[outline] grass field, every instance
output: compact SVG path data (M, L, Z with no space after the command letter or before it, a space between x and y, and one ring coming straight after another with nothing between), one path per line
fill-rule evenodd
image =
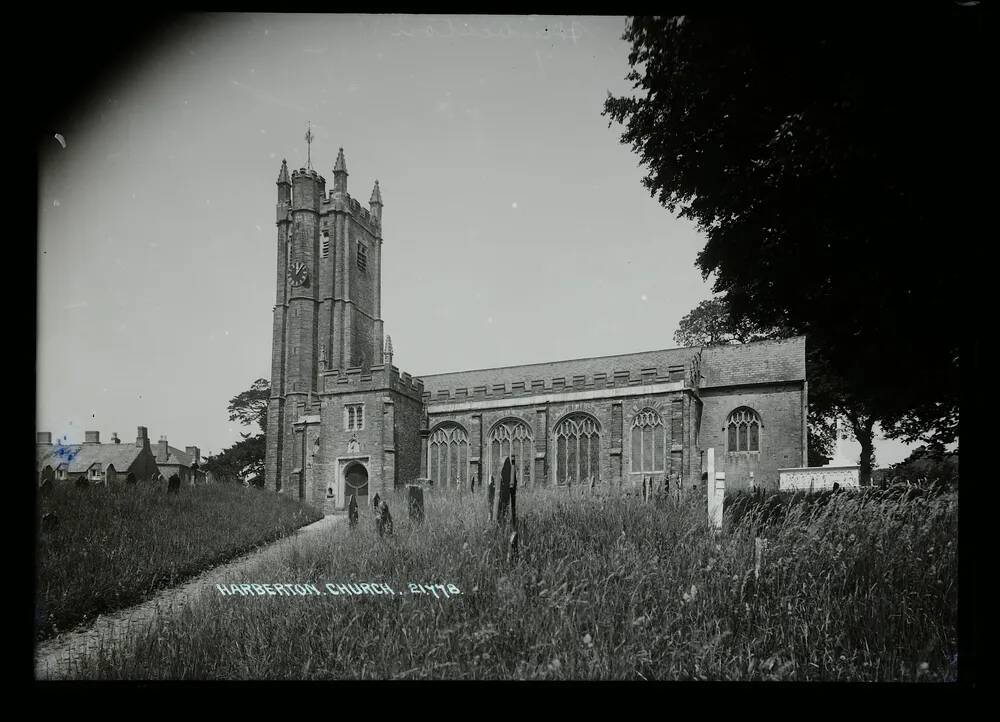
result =
M59 527L53 532L39 532L36 550L36 638L43 639L93 619L96 615L138 603L162 587L171 586L221 562L276 539L311 521L322 518L322 513L287 498L236 485L218 484L182 488L178 495L167 495L162 484L78 489L69 483L58 486L48 495L40 498L36 513L55 512Z
M396 534L380 540L367 518L353 531L342 523L320 538L295 543L283 557L232 583L314 583L383 582L402 592L412 583L456 585L460 596L224 596L211 588L173 619L159 622L82 664L84 678L332 679L339 678L921 680L956 680L957 630L957 495L910 499L876 499L854 494L838 494L820 507L793 509L767 531L769 543L759 581L753 574L756 527L750 518L717 534L707 526L704 498L670 499L648 505L631 496L591 497L589 491L525 490L518 498L520 560L507 565L505 536L487 522L484 496L428 494L426 523L415 527L405 516L402 496L390 495Z

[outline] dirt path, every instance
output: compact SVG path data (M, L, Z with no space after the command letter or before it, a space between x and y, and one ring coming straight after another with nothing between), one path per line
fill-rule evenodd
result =
M329 515L265 547L206 571L179 586L164 590L148 601L98 618L93 625L84 630L65 633L37 645L35 651L35 679L71 679L78 661L110 642L117 642L130 630L148 625L158 615L177 614L187 602L219 583L231 581L236 574L246 571L268 559L278 556L291 544L324 532L343 520L344 515Z

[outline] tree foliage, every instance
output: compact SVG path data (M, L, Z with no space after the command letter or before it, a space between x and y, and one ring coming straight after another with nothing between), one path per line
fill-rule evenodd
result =
M267 379L259 378L252 383L249 389L238 394L231 399L228 406L229 419L251 427L255 424L259 426L261 434L241 433L242 439L219 453L204 460L203 468L211 472L220 481L243 482L263 487L266 443L266 424L267 406L270 393L270 386Z
M735 343L746 343L778 337L774 330L761 328L748 318L735 318L730 312L725 300L720 298L705 299L682 318L673 339L683 346L712 345Z
M264 486L264 467L266 443L266 434L253 435L242 433L242 439L219 453L204 460L202 468L211 472L218 481L244 483L257 486Z
M257 378L248 390L242 392L231 399L228 408L230 421L237 421L246 426L258 425L263 433L266 433L266 426L268 402L270 395L270 385L268 380L263 378Z
M823 354L845 392L864 401L867 411L856 419L861 430L875 417L888 433L904 438L933 437L944 444L957 438L959 332L953 302L963 289L956 252L939 244L961 240L959 210L971 185L960 168L945 178L927 154L957 160L973 149L973 124L979 122L970 103L981 95L977 76L981 9L967 4L938 5L928 10L841 12L823 17L755 12L735 18L667 17L631 19L626 30L634 95L606 98L604 114L625 126L622 141L634 148L648 172L642 183L668 209L696 222L708 240L696 260L705 278L714 275L714 291L723 294L733 314L763 328L778 327L805 334ZM941 207L952 208L958 216L942 223ZM937 252L919 251L920 242L930 242Z

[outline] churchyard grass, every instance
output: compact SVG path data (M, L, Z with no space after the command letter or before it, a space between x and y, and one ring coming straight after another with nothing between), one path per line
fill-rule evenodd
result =
M948 681L957 679L957 494L909 499L868 499L862 494L837 494L820 508L795 507L766 531L768 543L758 579L754 575L755 543L761 532L751 519L716 532L708 526L703 496L671 497L647 504L635 496L591 495L589 488L566 490L521 490L516 501L521 552L516 564L506 564L507 534L488 523L484 492L428 492L423 525L408 520L402 493L389 493L396 534L379 539L368 507L353 532L345 522L316 538L295 542L285 554L231 583L306 584L384 582L400 593L412 583L455 585L462 595L241 596L209 589L172 619L164 619L83 661L78 674L85 678L143 678L308 679L353 678L844 680Z
M38 531L36 550L36 638L43 639L94 619L98 615L143 601L160 588L171 586L217 564L272 541L322 517L322 512L289 499L232 483L182 487L179 494L166 494L166 483L104 486L79 489L69 482L56 485L50 493L40 496L36 512L39 519L47 512L55 512L59 525L52 531Z

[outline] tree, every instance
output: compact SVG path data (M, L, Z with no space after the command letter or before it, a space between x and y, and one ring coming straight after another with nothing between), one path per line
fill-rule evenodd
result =
M266 437L263 433L254 435L241 433L242 439L214 456L204 459L202 469L211 472L216 479L226 482L244 482L256 486L264 486L264 464L266 444Z
M763 328L779 327L806 334L833 370L841 389L865 404L866 413L856 419L860 432L876 419L886 433L911 441L919 437L945 443L958 439L958 365L960 336L954 301L969 284L959 270L957 245L973 235L960 226L974 216L969 203L978 193L973 176L957 163L977 156L983 113L973 105L983 95L982 9L976 4L964 3L913 9L803 16L783 8L781 16L758 11L730 18L670 17L630 19L623 39L631 43L629 79L638 95L606 98L603 114L625 126L621 141L632 146L649 172L642 183L668 210L695 221L708 240L696 259L705 279L714 274L714 291L723 294L734 316ZM957 164L943 170L930 157ZM921 241L939 252L920 252Z
M241 432L242 440L215 455L204 460L203 468L211 473L217 478L224 481L244 481L257 486L263 486L266 443L266 422L267 406L270 393L269 383L266 379L260 378L253 382L249 389L238 394L229 401L228 410L230 421L238 421L245 426L258 425L262 432L254 435Z
M268 379L259 378L253 382L249 389L230 399L228 409L230 421L238 421L245 426L259 425L262 433L266 433L266 427L268 403L270 395L270 385Z
M720 298L706 299L681 319L678 329L674 336L675 341L683 346L714 345L732 343L746 343L778 337L774 331L758 327L748 318L737 319L732 316L724 299Z

